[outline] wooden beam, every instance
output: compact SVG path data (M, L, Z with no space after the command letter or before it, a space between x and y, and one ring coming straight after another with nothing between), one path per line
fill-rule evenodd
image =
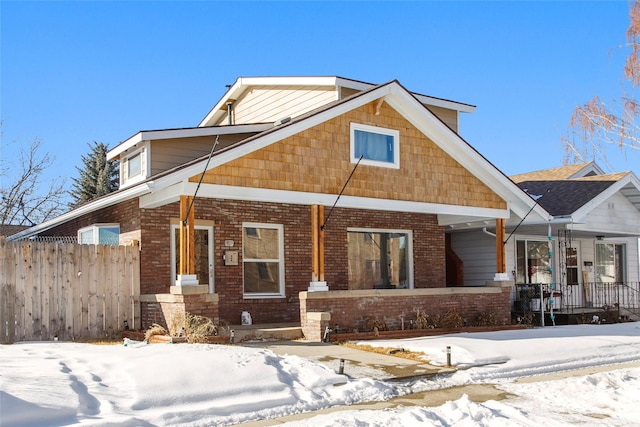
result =
M194 255L195 243L195 226L194 228L195 218L193 206L187 214L187 212L194 197L181 195L180 198L180 248L179 271L179 275L195 274L195 259Z
M311 217L312 251L312 281L314 282L318 281L319 273L319 260L318 253L319 247L318 243L319 239L319 228L320 226L318 220L318 205L311 205Z
M318 234L318 281L325 282L324 273L325 269L324 262L324 230L319 227L324 221L324 206L319 204L318 209L318 228L317 226Z
M496 220L496 238L495 236L496 244L496 273L506 273L506 247L504 243L506 234L506 227L505 220L500 218Z

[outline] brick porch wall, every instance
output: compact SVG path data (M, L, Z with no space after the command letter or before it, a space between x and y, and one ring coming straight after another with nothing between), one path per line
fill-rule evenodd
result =
M416 321L416 310L424 311L431 317L444 314L454 309L471 327L481 313L494 312L497 325L510 325L510 297L514 282L489 282L492 286L482 287L399 290L368 290L348 291L304 292L300 294L300 315L303 332L308 339L315 340L323 333L316 328L323 328L328 325L333 329L337 323L339 329L347 333L356 330L363 332L367 331L367 320L384 321L390 330L401 330L402 316L407 330L411 321ZM320 313L330 313L330 320L325 320L320 326L317 320Z

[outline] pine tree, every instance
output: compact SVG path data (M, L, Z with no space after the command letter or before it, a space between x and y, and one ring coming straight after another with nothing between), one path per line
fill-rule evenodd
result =
M107 160L106 156L108 149L106 144L94 141L93 144L88 144L91 153L82 156L83 168L76 167L79 173L79 178L73 178L72 190L69 194L75 199L71 204L72 207L77 207L94 199L110 193L118 189L119 173L117 161Z

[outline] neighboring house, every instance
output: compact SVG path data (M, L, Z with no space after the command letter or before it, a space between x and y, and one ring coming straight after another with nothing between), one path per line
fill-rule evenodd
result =
M583 308L622 305L637 309L639 305L638 294L640 275L640 180L631 172L605 174L595 163L591 162L511 176L521 189L533 196L553 217L549 223L510 224L507 229L508 236L506 244L507 270L518 285L543 284L550 295L548 284L554 284L554 308L565 311ZM490 270L491 263L479 256L493 245L492 229L476 226L475 231L452 232L452 248L463 261L465 268L465 285L482 285ZM513 299L517 301L521 295L515 294ZM546 308L551 308L547 299Z
M18 225L4 224L0 224L0 238L5 238L12 235L27 229L29 228L28 226Z
M395 81L377 85L336 77L238 78L196 128L140 131L111 150L107 156L120 162L120 190L14 236L13 240L38 235L77 235L80 242L105 244L115 235L123 245L137 240L141 251L141 309L143 326L168 321L177 312L186 311L238 323L244 310L251 314L255 323L296 322L319 329L330 322L346 329L364 329L367 318L377 318L394 328L415 318L418 309L436 315L455 308L469 324L481 312L494 311L499 323L510 323L509 302L511 290L502 242L506 225L520 222L547 223L549 214L458 135L460 114L473 112L475 106L412 93ZM498 230L492 249L481 248L492 261L481 276L462 282L462 265L449 246L446 232L478 222ZM480 287L462 287L471 283Z

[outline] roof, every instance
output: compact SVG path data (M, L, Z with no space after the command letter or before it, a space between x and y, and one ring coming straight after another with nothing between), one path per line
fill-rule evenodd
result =
M554 217L570 215L600 194L616 182L615 180L580 180L529 181L519 182L518 186L529 194Z
M199 127L213 125L215 121L226 113L225 107L228 102L232 102L240 98L244 92L255 86L270 86L274 87L283 86L319 86L339 88L342 87L360 91L364 91L374 88L379 85L336 76L273 76L271 77L239 77L223 96L200 122ZM475 106L468 104L436 97L412 93L421 103L459 111L460 112L475 112Z
M593 162L586 163L583 163L535 171L509 176L516 183L527 181L554 180L564 180L593 175L602 175L605 173Z
M37 234L77 217L126 200L140 197L140 207L151 208L176 201L181 194L192 194L197 184L189 181L195 176L282 140L366 104L382 99L410 122L414 126L506 202L506 209L496 209L357 197L343 195L340 200L341 207L430 213L437 214L441 225L457 224L463 221L481 221L490 219L511 217L511 211L522 219L531 213L530 220L547 221L550 215L538 205L513 182L428 109L419 99L395 80L363 91L342 100L330 104L278 126L272 126L261 132L215 153L210 159L206 156L154 176L140 183L88 203L61 216L21 233L21 237ZM310 193L252 188L229 187L207 184L198 193L203 197L235 198L239 200L278 201L284 203L332 205L335 201L335 194Z

